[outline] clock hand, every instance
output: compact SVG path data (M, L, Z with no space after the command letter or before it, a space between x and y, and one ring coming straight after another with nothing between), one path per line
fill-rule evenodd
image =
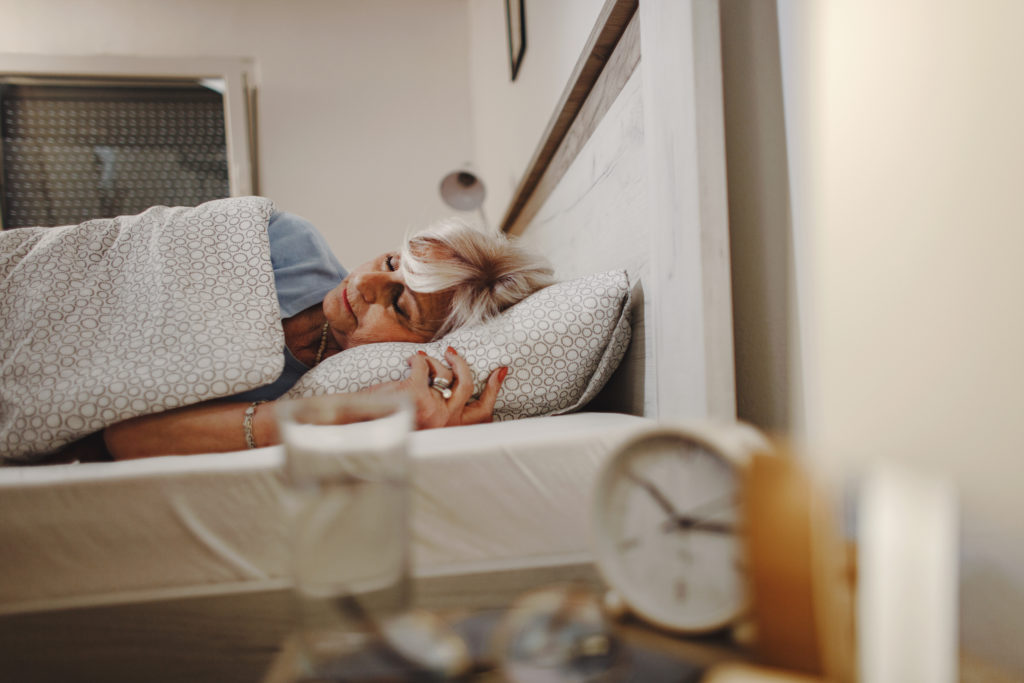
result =
M719 522L693 517L680 516L665 521L662 525L662 531L667 532L678 530L688 531L692 530L705 531L713 533L728 534L732 534L737 531L737 527L731 523Z
M671 517L663 523L662 527L664 531L680 529L685 530L701 530L716 533L730 534L735 532L735 527L730 524L705 520L695 517L681 514L655 485L632 471L627 471L626 476L647 491L659 506ZM720 503L718 499L694 508L691 512Z
M663 493L651 482L641 477L631 470L626 472L626 477L646 490L660 507L673 519L678 518L681 516L677 510Z
M719 508L733 504L734 498L734 494L725 494L711 500L686 510L686 514L693 516L698 514L716 510Z
M736 527L729 523L720 521L716 522L708 519L705 515L718 509L732 504L733 495L726 494L689 509L685 513L676 515L673 519L667 520L662 525L663 531L680 530L702 530L717 533L730 534L736 532Z

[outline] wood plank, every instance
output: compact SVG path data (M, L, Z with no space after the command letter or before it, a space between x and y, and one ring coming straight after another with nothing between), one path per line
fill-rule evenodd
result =
M639 0L607 0L590 35L579 60L558 103L538 146L513 196L508 209L500 224L502 230L508 230L513 224L536 187L580 111L636 11Z
M287 589L254 593L221 595L0 616L0 661L3 667L2 680L43 682L78 681L114 682L163 681L258 681L275 654L280 642L293 628L291 592Z
M522 234L567 172L633 74L640 60L639 20L634 15L615 48L609 60L545 169L541 173L539 180L523 203L523 207L511 224L503 225L503 229L514 235Z
M656 368L649 379L656 383L658 418L669 419L713 417L724 419L735 418L735 395L729 241L724 138L724 121L718 0L645 0L640 7L644 99L645 141L648 156L649 216L651 223L651 285L646 290L651 299Z
M555 277L565 280L609 269L626 268L630 273L631 284L648 273L649 235L646 217L648 197L646 174L647 168L643 126L642 85L639 73L635 74L586 145L519 238L523 245L547 256L555 266Z
M288 633L295 628L295 610L290 588L273 590L19 614L0 616L0 679L7 681L94 681L98 682L217 681L257 682L264 675ZM594 566L588 563L417 578L413 581L417 605L432 610L457 608L479 610L503 607L523 592L555 583L576 582L598 592L604 586Z
M548 256L555 266L555 276L563 280L611 269L626 269L632 289L632 340L622 363L607 385L586 409L654 416L654 398L645 385L650 354L645 332L647 303L643 294L643 283L649 280L649 234L647 216L646 156L643 139L642 87L639 71L634 73L576 158L519 238L525 246Z

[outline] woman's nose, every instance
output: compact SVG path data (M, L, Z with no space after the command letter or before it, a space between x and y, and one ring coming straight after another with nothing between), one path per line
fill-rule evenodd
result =
M395 286L395 274L387 272L371 272L358 275L355 279L356 288L359 292L361 297L369 303L373 303L378 298L382 296L386 296L387 292Z

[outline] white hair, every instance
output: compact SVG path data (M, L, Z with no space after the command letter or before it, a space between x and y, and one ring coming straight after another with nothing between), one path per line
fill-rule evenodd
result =
M407 238L401 252L401 264L407 284L412 290L423 293L451 291L452 297L449 314L435 335L436 339L458 328L483 322L542 288L554 283L552 267L546 259L525 249L501 233L480 231L455 217L439 221Z

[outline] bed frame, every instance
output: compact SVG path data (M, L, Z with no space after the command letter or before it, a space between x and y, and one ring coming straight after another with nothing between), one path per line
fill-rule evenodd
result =
M713 417L734 418L735 400L718 0L608 0L502 220L502 229L550 256L561 279L621 267L628 271L633 294L634 336L628 356L591 409L664 419ZM0 616L0 671L34 680L170 680L252 680L265 671L288 626L290 602L286 588L254 594L232 593ZM101 661L122 663L102 674L89 668Z
M503 219L501 228L552 257L559 277L572 277L607 268L627 268L634 293L634 342L623 365L595 406L600 409L667 419L708 417L730 419L736 414L719 18L718 0L643 0L609 0L604 6L581 57Z

